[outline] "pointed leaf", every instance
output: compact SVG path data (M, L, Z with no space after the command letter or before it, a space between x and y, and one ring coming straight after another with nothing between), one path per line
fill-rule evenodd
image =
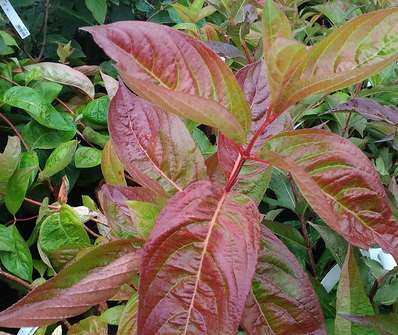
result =
M337 292L336 309L337 313L368 315L374 315L374 311L365 290L363 281L362 281L359 267L356 258L357 254L353 252L352 247L349 247L343 267ZM340 335L358 335L363 334L376 335L377 333L366 327L354 324L338 315L337 314L335 322L335 333Z
M23 279L30 281L32 280L32 273L33 269L32 258L29 248L27 244L20 234L18 230L15 225L10 225L12 226L7 227L9 240L8 239L8 244L13 251L7 252L0 252L0 258L1 262L8 271L14 274Z
M167 27L147 22L127 21L101 26L83 28L91 33L99 46L116 62L120 74L131 89L166 111L218 128L231 138L239 142L244 142L245 134L250 128L250 119L249 108L239 87L231 71L214 52L209 49L201 42L183 33Z
M158 193L167 192L173 192L181 190L193 181L207 178L206 170L203 157L197 147L183 122L177 117L164 112L157 107L131 93L122 83L110 106L109 127L113 147L124 165L136 182L150 189L159 190Z
M397 257L398 233L384 189L372 164L360 149L348 140L327 131L314 129L285 132L275 136L266 142L260 153L261 157L271 164L285 171L289 172L312 208L330 227L352 244L366 249L375 244Z
M76 140L72 140L61 144L51 153L47 160L44 168L39 174L39 179L42 180L46 179L54 175L62 170L67 167L72 160L76 150L78 142Z
M269 70L268 77L271 86L272 104L272 109L275 114L279 114L297 102L310 95L321 93L326 94L360 82L383 69L398 59L398 41L396 37L398 28L398 8L391 8L375 11L356 17L333 32L312 47L306 50L304 45L288 37L288 34L281 33L282 37L269 38L268 28L276 17L278 22L286 20L279 17L285 15L273 5L272 16L265 9L263 18L265 53L266 64ZM277 31L287 31L287 27L279 25Z
M249 141L267 117L267 112L269 104L269 93L267 79L265 75L266 71L265 65L263 61L258 61L244 67L236 73L236 77L241 87L250 106L252 123L248 136ZM247 161L243 166L234 190L250 196L258 203L261 201L270 181L271 173L271 169L267 169L264 165L251 161ZM234 166L239 153L239 147L220 132L217 141L218 150L217 153L221 168L222 167L227 178L231 172ZM285 129L290 117L284 114L274 121L258 139L253 148L257 148L263 143L265 138L271 135L276 134Z
M91 168L97 166L101 164L101 158L102 154L101 150L91 147L80 146L76 151L75 153L74 160L76 169L77 168Z
M29 151L21 154L21 158L19 166L9 180L7 186L5 198L5 203L8 210L9 210L14 216L21 206L24 200L28 188L33 182L39 169L39 162L38 157L35 151Z
M124 169L123 165L117 156L113 149L112 142L109 140L102 151L101 166L102 173L104 177L106 183L112 185L127 186L126 180L124 174Z
M371 99L363 98L355 98L345 103L339 104L334 108L328 111L328 112L332 113L336 112L351 111L356 112L360 114L369 120L380 121L385 121L392 124L397 125L398 123L398 108L394 106L386 106L382 105L376 101Z
M25 66L25 70L32 71L38 69L40 70L43 78L47 80L59 83L64 85L76 87L88 95L90 98L94 98L95 91L94 86L88 77L81 72L70 67L66 65L58 63L46 62Z
M0 203L4 197L6 192L7 184L12 175L19 164L21 152L21 146L19 137L13 136L15 137L8 137L7 144L2 154L0 152Z
M75 324L68 330L67 335L108 335L108 327L107 325L100 317L96 316L91 316L87 318L80 321L79 323Z
M117 333L117 335L137 335L137 324L138 302L138 295L135 293L129 300L126 305L124 310L121 316Z
M145 246L142 263L139 293L138 335L175 333L182 334L236 334L246 298L250 290L252 276L254 272L257 256L260 215L255 205L248 197L233 193L224 193L222 187L207 181L192 183L183 191L176 194L169 202L158 218L157 222Z
M61 112L57 110L50 104L36 91L30 87L14 86L5 92L2 98L2 102L11 106L19 108L24 110L35 120L42 125L46 127L63 131L74 131L76 127L71 117L64 112Z
M133 248L130 241L114 241L107 244L98 246L89 251L45 283L31 291L28 295L6 310L0 313L0 327L27 327L47 325L66 318L81 314L91 307L104 301L115 294L123 283L129 282L136 273L140 256L139 250Z
M136 217L132 216L128 205L128 201L137 201L149 203L154 202L155 198L149 191L141 187L120 187L104 184L98 193L98 198L107 221L111 229L111 233L115 236L126 238L127 237L140 236L140 230Z
M302 268L295 257L279 239L266 227L261 226L261 245L257 267L253 282L253 295L249 296L242 320L242 325L250 335L268 334L273 335L288 335L292 334L299 335L326 335L323 316L317 296L307 275Z

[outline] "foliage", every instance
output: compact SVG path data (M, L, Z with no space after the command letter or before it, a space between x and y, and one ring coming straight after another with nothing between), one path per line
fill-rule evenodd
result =
M11 57L0 62L0 94L3 150L0 156L0 265L0 278L24 296L14 304L5 301L0 317L0 328L38 326L41 333L59 333L58 322L68 325L68 334L258 334L396 334L397 315L396 268L385 268L364 254L376 245L398 260L396 136L398 95L395 87L398 55L398 8L390 1L231 1L203 0L151 3L144 1L23 1L15 3L33 33L27 41L19 41L10 30L0 30L0 52ZM342 270L337 288L326 291L322 279L334 265ZM32 24L32 16L41 10L45 15L42 27ZM90 35L113 63L98 51L94 57ZM100 65L83 65L85 57ZM54 36L61 23L64 28L61 36Z

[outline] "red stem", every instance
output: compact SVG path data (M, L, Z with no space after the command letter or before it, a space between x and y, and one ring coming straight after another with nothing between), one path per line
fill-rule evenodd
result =
M272 112L269 107L267 110L266 116L264 121L254 134L245 150L238 154L238 158L236 160L225 187L225 191L228 192L230 191L236 182L239 175L241 169L243 165L247 159L259 161L268 164L267 162L252 156L251 157L251 152L253 147L257 140L270 124L275 120L276 116Z

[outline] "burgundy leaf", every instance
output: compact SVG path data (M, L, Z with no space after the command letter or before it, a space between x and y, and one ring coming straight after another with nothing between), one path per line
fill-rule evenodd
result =
M249 295L242 320L242 324L249 335L261 335L265 334L276 335L326 335L323 316L319 302L308 277L295 257L279 239L267 227L261 226L261 246L255 275L253 281L253 295Z
M204 159L182 120L175 116L164 112L145 100L132 94L122 83L117 93L111 102L109 113L109 129L114 149L128 171L136 182L159 193L180 191L190 183L202 179L207 179L207 174Z
M246 134L250 127L250 111L243 94L231 71L214 52L205 46L202 42L174 29L148 22L130 21L124 21L101 26L82 28L92 34L97 44L114 60L121 76L128 86L137 93L166 111L221 129L227 136L239 142L243 142Z
M266 67L263 61L258 61L246 66L236 73L236 77L243 90L247 100L250 104L252 121L248 139L252 138L267 116L267 111L270 100L266 73ZM250 196L259 204L269 183L270 172L265 165L252 161L248 161L244 165L234 190ZM219 161L226 177L231 173L239 154L239 146L220 133L217 140ZM264 142L265 138L278 133L286 129L291 123L290 115L285 113L268 126L268 127L257 140L253 148L256 149Z
M17 303L0 313L0 327L27 327L48 325L60 320L82 314L91 307L106 300L114 295L122 284L129 282L137 272L140 259L140 250L133 248L130 241L115 241L94 248L66 267L54 277L43 284L35 288Z
M305 129L283 132L266 141L259 155L269 163L289 173L312 208L329 226L353 245L366 249L376 244L398 258L398 226L392 214L384 188L373 165L362 151L350 141L327 131L315 129Z
M139 335L158 334L236 334L246 298L249 292L257 258L260 216L256 206L248 197L234 193L225 193L222 187L208 181L201 181L191 185L185 190L176 194L161 213L153 230L145 246L141 269L139 296L138 331Z
M337 105L338 106L328 111L332 113L337 112L351 111L356 112L362 115L367 119L377 121L385 121L394 125L398 124L398 108L394 106L386 106L382 105L376 101L371 99L363 98L355 98L347 102Z

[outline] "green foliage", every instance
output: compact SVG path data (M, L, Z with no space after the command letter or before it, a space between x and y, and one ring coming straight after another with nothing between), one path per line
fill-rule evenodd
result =
M202 334L397 334L397 272L359 252L378 245L398 260L396 220L398 216L398 149L397 32L398 12L394 1L236 1L27 0L11 1L32 34L21 41L1 11L0 20L0 281L8 295L25 280L35 288L23 299L0 314L0 327L47 326L50 332L61 319L75 317L68 334L108 334L108 326L117 327L117 334L183 333ZM336 264L342 269L338 284L327 293L320 282ZM105 53L95 46L87 30ZM217 304L211 314L204 311ZM10 302L0 301L3 310ZM133 19L135 23L114 23ZM91 307L99 304L100 313ZM126 83L119 86L118 77Z

